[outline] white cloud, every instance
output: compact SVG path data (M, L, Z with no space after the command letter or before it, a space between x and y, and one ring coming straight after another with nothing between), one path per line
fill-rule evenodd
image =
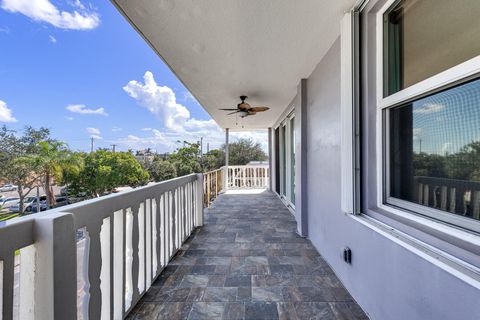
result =
M151 72L147 71L144 76L144 83L133 80L129 81L127 85L123 87L124 91L128 93L133 98L142 106L148 109L152 113L162 120L165 127L168 129L175 131L184 131L183 125L190 117L190 113L186 107L178 103L177 102L175 94L172 89L166 86L159 86L156 82Z
M422 114L426 114L435 113L441 111L445 108L445 106L441 104L431 103L426 103L421 107L413 110L414 113Z
M99 135L101 133L99 129L91 127L89 127L85 129L87 130L86 131L91 134L95 134Z
M51 35L49 35L49 41L52 43L56 43L57 42L56 38Z
M6 33L6 34L10 33L10 29L6 26L2 26L1 28L0 26L0 33Z
M20 13L36 21L48 23L58 28L64 29L83 30L93 29L99 26L100 22L100 19L98 14L92 10L87 10L83 4L79 1L75 1L75 7L79 10L73 10L73 12L63 11L59 10L55 5L48 0L1 0L1 8L7 11L15 13Z
M83 104L76 104L74 105L69 105L65 108L69 111L74 113L83 114L88 114L101 115L108 116L108 115L103 107L101 108L93 109L89 109Z
M172 151L182 145L176 141L198 142L203 136L204 146L204 151L208 142L211 149L219 148L225 141L225 133L217 124L213 119L203 120L192 118L188 109L177 101L175 93L171 88L157 84L152 73L147 71L144 76L144 82L133 80L129 81L123 88L129 95L137 101L139 105L147 109L159 119L163 123L164 131L160 131L152 128L142 128L141 131L148 132L148 136L142 137L135 135L130 135L114 142L129 148L134 149L142 149L149 147L156 149L160 152ZM265 130L261 132L243 132L231 133L231 140L232 142L241 137L246 138L251 138L255 141L260 143L265 150L267 150L267 134Z
M451 150L453 146L453 144L449 142L447 142L443 144L441 151L444 154L449 153Z
M68 116L66 116L65 119L69 121L73 121L74 119L74 117Z
M95 140L99 140L103 139L101 135L101 133L99 129L91 127L87 128L86 127L86 131L90 134L90 138L97 139Z
M114 132L119 132L123 130L122 128L115 126L113 127L112 127L111 131Z
M0 101L0 122L17 122L17 120L12 114L12 110L8 108L7 103L1 100Z

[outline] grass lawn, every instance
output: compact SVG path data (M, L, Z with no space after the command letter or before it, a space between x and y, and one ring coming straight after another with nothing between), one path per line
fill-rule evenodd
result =
M3 221L11 219L16 217L20 214L16 213L0 213L0 221Z

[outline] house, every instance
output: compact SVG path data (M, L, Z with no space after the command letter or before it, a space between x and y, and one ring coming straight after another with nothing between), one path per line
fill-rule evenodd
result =
M296 233L310 241L357 303L371 319L480 319L480 185L474 169L480 164L476 149L480 133L480 22L480 2L473 0L366 0L166 1L143 0L139 1L113 0L114 5L166 63L226 133L226 143L230 131L264 129L269 131L269 187L291 212L296 222ZM52 213L39 220L28 220L8 226L24 233L26 241L4 249L5 253L36 242L51 255L36 268L49 275L37 281L53 294L30 298L43 300L53 316L60 318L77 307L92 318L119 319L126 316L194 228L204 224L201 206L203 176L191 175L116 196L69 207L68 213ZM89 229L91 255L82 255L90 269L86 270L73 262L72 249L76 244L62 231L76 227ZM268 106L270 110L246 116L241 127L237 125L234 117L219 109L239 104L242 95L251 106ZM80 304L67 288L73 286L71 277L76 271L90 280L78 290L89 304ZM38 240L31 237L31 227L41 231ZM11 295L3 293L3 307L11 301ZM10 262L7 258L2 270L10 270ZM12 280L4 275L3 289ZM48 236L48 230L57 231L53 239ZM8 235L0 229L0 241ZM68 251L71 259L60 259ZM162 231L157 233L154 226L162 226ZM69 284L59 288L58 282Z

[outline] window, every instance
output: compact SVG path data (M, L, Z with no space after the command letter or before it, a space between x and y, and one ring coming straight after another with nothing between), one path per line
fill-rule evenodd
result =
M478 41L480 8L480 1L474 0L451 1L447 0L404 0L390 2L390 6L382 12L380 22L383 28L381 54L383 69L379 80L382 85L379 109L383 120L383 138L381 142L383 150L383 173L381 197L383 203L425 215L472 230L480 231L480 142L480 41Z
M385 41L384 50L384 96L390 95L477 56L480 51L480 43L479 39L480 25L478 18L480 13L480 0L461 0L457 1L445 0L402 0L385 12L383 16L384 22L384 37Z
M286 132L286 125L282 125L281 128L281 133L280 138L281 136L280 144L281 160L280 165L281 163L281 195L286 196L286 188L287 182L286 184L287 175L286 177L287 168L286 157L287 153L286 148L286 137L287 139Z
M275 130L275 144L277 147L278 157L276 157L277 161L275 166L279 176L276 180L279 186L279 190L277 192L285 203L293 209L295 206L295 138L294 117L293 110L287 117L283 119Z
M294 118L293 116L290 120L290 129L289 127L290 133L290 182L290 200L294 205L295 203L295 139L294 122Z

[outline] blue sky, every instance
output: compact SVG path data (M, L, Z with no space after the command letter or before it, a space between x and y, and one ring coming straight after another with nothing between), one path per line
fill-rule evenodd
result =
M150 147L161 152L170 151L179 146L177 140L196 141L201 135L212 147L218 147L223 140L223 133L170 70L125 20L109 1L90 2L75 0L0 0L0 124L5 124L12 129L20 130L26 125L50 127L53 136L68 143L72 149L89 151L91 135L95 137L95 147L110 147L114 142L120 150ZM237 133L233 138L250 137L266 146L266 133Z

